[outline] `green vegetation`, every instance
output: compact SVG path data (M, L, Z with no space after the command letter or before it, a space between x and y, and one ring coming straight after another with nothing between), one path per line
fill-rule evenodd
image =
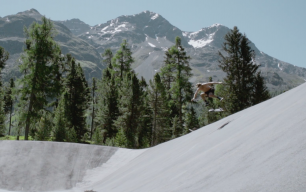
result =
M23 73L23 77L20 79L21 87L18 91L20 96L19 104L20 120L22 124L25 124L25 140L28 140L31 123L37 122L42 118L42 114L47 111L49 100L54 98L59 89L57 84L58 82L54 74L58 74L59 67L58 66L61 52L59 47L53 39L55 34L53 23L44 17L42 19L42 24L34 23L27 29L26 27L24 30L27 36L26 43L25 41L26 46L20 67L20 71Z
M264 80L259 71L258 72L259 65L253 63L255 56L254 52L249 45L249 41L246 36L240 33L237 27L234 27L225 37L225 41L223 45L223 49L229 55L225 56L220 52L219 53L221 58L219 67L227 74L226 78L224 80L225 83L223 88L226 93L225 97L226 103L226 108L229 113L234 113L268 99L270 96L264 82Z
M129 45L125 39L114 55L110 49L106 49L102 55L103 61L107 66L102 72L102 79L92 79L91 87L85 78L82 65L89 67L93 63L80 63L70 54L62 55L58 44L53 40L56 33L55 29L51 21L43 17L41 24L33 23L25 32L27 36L24 52L19 67L22 74L21 79L12 79L5 86L0 82L0 140L28 140L72 142L105 145L132 148L144 148L157 145L161 143L183 135L235 112L260 102L269 98L263 79L257 70L258 66L251 63L254 56L248 44L248 39L235 28L225 37L224 49L229 55L224 57L220 52L220 66L227 74L223 84L215 87L216 94L225 97L225 102L221 102L208 98L211 108L223 107L227 111L223 113L209 113L203 102L189 103L193 94L191 85L189 81L192 76L189 62L191 58L187 55L179 37L175 38L175 44L165 51L164 62L160 73L156 73L153 80L146 82L143 77L139 79L131 67L135 62ZM9 55L4 49L0 47L0 73L4 67Z
M5 102L3 98L4 98L4 89L2 83L2 78L1 74L4 67L5 67L5 63L8 59L10 54L1 47L0 48L0 99L1 97L0 102L0 136L5 134Z

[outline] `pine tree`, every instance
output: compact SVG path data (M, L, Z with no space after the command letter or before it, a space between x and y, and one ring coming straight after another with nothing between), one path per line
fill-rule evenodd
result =
M64 85L65 89L64 93L65 106L68 110L63 114L69 126L67 131L68 135L72 141L81 142L82 139L85 133L87 133L85 113L89 106L90 94L89 88L82 69L80 64L76 64L73 57L70 64L70 68L64 81Z
M95 107L96 101L95 92L97 88L96 87L96 82L95 78L92 78L92 115L91 128L90 135L90 139L92 139L92 138L94 127L95 111Z
M122 81L125 74L124 73L131 71L131 65L134 61L133 56L132 58L132 53L126 40L123 40L119 50L118 50L113 58L112 65L114 69L117 73L117 75L120 79L120 81ZM106 54L109 54L109 52L106 52Z
M89 106L90 96L90 91L86 80L84 74L83 70L80 65L75 63L75 59L69 55L67 55L67 61L68 69L66 77L63 80L63 85L62 94L58 104L58 106L55 110L54 127L54 136L56 141L82 142L83 137L88 131L86 125L86 120L85 113Z
M223 49L228 54L225 57L220 51L219 54L221 58L219 62L220 63L220 67L227 75L224 80L225 84L225 89L227 93L225 100L227 101L227 109L230 113L234 113L246 108L254 104L254 99L256 91L254 86L256 82L260 82L257 77L257 71L260 66L252 62L255 60L255 56L254 52L249 45L249 41L246 35L242 35L236 26L225 37L225 41L223 45Z
M179 133L183 130L183 126L180 122L178 116L176 116L170 120L172 120L171 124L172 122L172 137L171 135L172 139L173 139L181 135L177 134Z
M149 97L149 90L148 85L143 77L142 76L140 80L139 81L141 93L142 93L141 96L140 100L141 100L139 109L140 107L139 125L137 130L138 134L138 148L146 148L151 146L152 132L152 111L151 107L149 103L150 102Z
M64 92L59 100L59 102L57 107L55 110L54 115L55 113L54 122L54 140L57 141L63 142L65 141L69 141L68 134L68 130L73 128L72 127L71 122L72 116L70 108L70 104L68 98L69 97L67 92Z
M96 128L94 132L92 140L93 140L94 144L98 144L98 145L102 144L103 140L103 136L100 129L98 128Z
M4 50L4 48L0 46L0 70L3 71L1 70L5 67L6 63L6 62L9 58L9 54L8 52Z
M267 100L271 98L271 96L265 84L264 79L261 75L261 73L259 72L257 72L255 81L254 86L254 93L252 99L252 104L255 105L263 101Z
M60 56L60 48L53 39L55 34L54 32L55 30L53 26L52 22L44 17L42 17L42 24L34 23L31 25L29 29L25 28L25 32L27 36L26 44L25 53L22 57L22 63L20 66L20 71L25 75L21 78L20 82L22 86L19 91L21 94L21 100L29 102L21 102L21 104L27 105L25 113L22 114L23 117L20 119L25 121L25 140L28 140L28 136L30 128L30 124L41 118L41 110L47 110L47 106L49 101L54 97L59 90L54 89L54 81L53 76L55 68L54 67L55 58Z
M71 142L75 142L69 138L69 133L73 126L72 125L72 118L71 101L69 98L69 93L67 90L67 78L70 73L71 75L72 65L75 68L75 61L71 54L67 54L66 56L60 58L60 60L56 66L59 70L58 69L57 74L54 74L58 87L56 87L60 90L60 94L58 94L56 99L54 103L52 105L54 108L54 114L53 125L54 123L53 132L53 136L55 141L64 142L64 141ZM75 74L75 69L73 70Z
M112 49L106 49L104 53L103 52L102 57L104 57L104 58L103 62L106 63L107 67L108 68L112 69L113 67L112 61L113 59L113 54L111 50Z
M185 128L184 132L185 134L189 132L191 130L195 130L199 128L200 127L198 117L197 119L197 115L193 107L191 106L190 108L185 111L184 115L185 115L184 119L185 123Z
M55 57L54 62L53 66L52 64L53 69L51 74L53 81L53 85L55 101L54 99L49 105L49 107L53 107L53 112L58 107L59 101L63 92L64 92L64 80L66 75L67 77L67 73L69 70L71 61L73 58L70 53L65 56L61 54L59 57Z
M191 73L191 69L189 65L190 57L186 53L184 49L181 44L181 39L177 36L175 40L176 41L175 45L169 48L167 52L166 51L165 66L161 70L161 75L165 86L168 91L169 106L172 110L171 111L171 117L177 116L178 120L179 128L176 128L174 133L176 137L183 133L183 106L187 104L190 101L192 93L191 86L189 79L192 75Z
M124 129L124 133L127 141L126 146L130 148L139 148L139 133L141 130L141 121L143 117L143 99L144 91L141 87L140 82L137 77L135 73L131 72L126 74L124 78L123 77L122 85L119 90L119 94L121 97L119 101L119 111L120 115L115 122L115 125L119 131L119 129Z
M103 143L105 144L107 138L111 139L115 137L117 133L117 129L114 125L114 122L117 118L119 114L118 105L118 88L116 85L115 77L116 78L112 63L112 53L110 49L107 49L102 56L105 57L103 61L107 64L107 68L103 70L102 75L102 79L98 82L97 87L97 106L95 120L96 129L98 129L98 132L101 133L103 132Z
M5 115L4 106L4 102L2 98L3 98L3 91L1 86L0 88L0 99L1 97L0 104L0 137L5 135L5 129L6 131L5 124Z
M166 140L166 138L170 139L171 135L166 134L168 130L166 125L169 125L169 119L168 117L169 111L167 107L167 101L166 99L167 97L165 88L161 81L161 79L159 73L156 73L152 82L150 79L150 88L148 92L149 94L149 100L153 115L152 116L152 133L151 146L157 145L158 144Z
M5 111L4 106L5 108L4 97L4 92L2 82L2 78L1 74L3 69L5 66L5 64L9 57L9 53L6 51L0 46L0 135L4 135L5 131Z
M33 134L31 134L32 138L36 140L42 141L46 141L49 140L53 126L52 120L53 122L53 116L50 112L44 111L43 110L40 118L35 124L31 124L34 126L30 129Z
M128 143L126 136L126 134L124 130L122 129L124 128L120 128L117 134L116 135L115 142L115 146L119 147L124 148L128 147L127 143Z
M11 131L11 127L12 123L11 120L13 109L13 103L14 101L13 96L14 98L13 94L13 90L15 87L14 79L11 78L10 80L10 84L5 93L5 95L4 99L5 105L4 110L6 114L9 113L9 130L8 135L10 135Z

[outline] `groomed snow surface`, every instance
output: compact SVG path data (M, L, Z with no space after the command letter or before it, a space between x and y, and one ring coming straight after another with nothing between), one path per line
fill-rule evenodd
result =
M0 142L0 191L42 191L43 186L45 191L67 191L82 192L86 191L107 192L193 192L253 192L257 191L268 192L304 192L306 188L306 85L305 83L300 86L267 101L242 111L176 139L170 141L151 148L140 150L121 149L110 147L64 143L46 142L4 141ZM71 183L75 183L71 188Z

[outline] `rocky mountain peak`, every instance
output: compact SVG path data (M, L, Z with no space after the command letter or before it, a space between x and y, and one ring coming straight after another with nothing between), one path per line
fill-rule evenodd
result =
M99 70L103 68L100 64L101 59L101 55L107 47L116 52L123 40L127 40L132 49L135 60L133 67L138 74L145 77L146 80L152 79L154 74L159 70L163 63L165 51L175 43L175 37L179 36L182 40L182 44L186 51L191 57L190 64L193 68L196 74L190 81L195 82L200 81L207 81L208 77L212 77L216 80L220 80L225 76L218 66L218 51L222 50L222 45L224 42L224 37L231 29L220 24L214 24L194 32L185 32L174 26L159 14L151 11L145 11L132 15L124 15L100 24L94 26L90 26L79 19L73 19L62 21L54 21L58 34L54 39L60 43L63 54L70 53L86 66L86 76L90 78L94 74L102 74ZM26 11L0 18L0 46L4 47L10 54L12 58L7 66L12 65L22 52L25 38L23 31L24 26L29 26L35 21L40 21L42 16L36 9L31 9ZM306 70L278 60L260 52L250 40L250 46L255 51L256 57L255 62L261 65L262 72L264 73L268 84L272 89L286 89L286 86L293 86L305 81L306 74ZM91 66L95 66L94 73ZM272 79L271 74L274 74Z
M79 19L75 18L72 19L63 21L57 21L60 23L66 26L73 34L77 36L90 30L90 26L84 22Z
M195 32L183 32L183 36L187 39L189 45L193 46L195 48L201 48L207 46L212 45L216 47L221 47L222 41L223 43L223 38L225 35L230 29L220 24L214 24L210 26L203 28Z
M32 8L32 9L17 13L17 15L22 16L27 16L37 19L35 20L40 20L42 16L36 9Z
M148 11L144 11L138 14L130 15L124 15L108 21L105 23L96 25L92 27L86 32L79 36L84 39L92 41L99 44L108 45L111 47L115 47L119 46L123 39L127 39L128 42L139 43L146 41L147 37L154 39L163 38L169 41L174 43L176 35L182 38L182 43L184 46L191 47L185 40L182 35L182 31L178 28L169 23L169 22L160 15L154 12Z

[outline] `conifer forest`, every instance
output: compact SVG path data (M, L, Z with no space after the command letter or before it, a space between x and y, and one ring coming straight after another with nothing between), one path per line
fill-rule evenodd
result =
M51 21L43 17L41 23L34 23L28 28L23 29L26 36L23 53L19 61L20 78L10 77L10 82L2 82L1 73L5 69L9 54L0 46L0 139L53 141L82 143L113 146L136 149L150 147L181 136L227 116L271 98L258 66L253 61L255 57L254 51L250 48L248 38L235 27L224 37L223 52L219 52L219 67L227 74L224 79L210 79L210 81L222 81L222 84L215 85L215 95L225 98L221 101L208 97L209 106L207 107L199 95L196 102L191 102L196 88L189 80L193 76L189 62L191 58L186 52L179 37L175 37L175 43L165 51L162 67L148 83L144 78L139 78L132 68L134 61L133 54L127 41L123 40L119 49L114 52L110 49L106 49L102 54L104 67L101 79L86 79L82 67L71 54L62 54L60 47L54 40L56 31ZM222 107L224 112L207 112L211 108L215 109Z

